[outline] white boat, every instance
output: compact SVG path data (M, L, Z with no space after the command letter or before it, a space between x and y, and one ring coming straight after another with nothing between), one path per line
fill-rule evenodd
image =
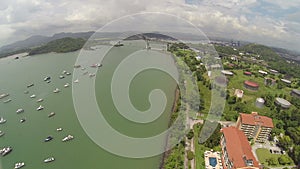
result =
M80 68L82 66L80 65L74 65L74 68Z
M41 105L35 110L39 111L44 109L45 108Z
M90 77L94 77L96 75L94 73L90 73L89 76Z
M24 165L25 167L25 163L23 162L17 162L19 163L15 163L15 165L14 169L18 169L23 167Z
M73 137L75 136L70 135L67 136L62 139L63 142L69 141L75 138Z
M8 99L2 102L6 103L13 101L10 99Z
M7 93L5 93L0 95L0 99L4 98L10 95Z
M73 82L76 83L80 82L79 81L79 79L77 79Z
M2 117L0 119L0 124L2 124L6 122L7 120Z
M35 85L32 83L30 84L29 85L28 83L27 88L29 88L33 86Z
M97 64L93 64L89 67L97 68L95 67L101 67L103 65L99 63L95 63Z
M27 119L23 118L20 120L20 123L24 123L26 120Z
M0 150L0 154L1 156L5 156L11 152L12 151L12 147L5 147Z
M57 93L59 93L61 91L57 88L52 92Z
M64 129L60 128L57 128L56 131L62 131Z
M24 112L24 109L20 109L22 108L18 109L17 109L16 113L20 113Z
M48 81L52 78L48 76L44 78L44 81Z
M49 118L55 115L55 112L52 112L49 114L48 115Z
M60 75L59 78L61 79L66 78L62 75Z
M44 100L41 98L36 101L37 102L42 102Z
M45 159L44 162L44 163L48 163L54 161L56 159L53 157L49 157Z
M66 88L69 87L69 83L67 83L63 86Z
M0 137L2 137L5 133L4 132L0 130Z
M35 98L37 96L33 94L33 95L30 96L30 98Z
M67 72L65 69L62 73L62 74L66 74Z
M67 72L66 75L68 75L68 76L72 74L69 72Z

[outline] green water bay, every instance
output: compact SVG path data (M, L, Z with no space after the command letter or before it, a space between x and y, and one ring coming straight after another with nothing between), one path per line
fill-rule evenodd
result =
M76 114L73 103L72 94L72 85L84 85L86 81L95 80L95 94L98 105L105 118L114 129L123 134L132 137L149 137L160 133L167 129L170 115L174 99L174 93L176 86L174 79L166 73L155 69L144 70L137 74L131 82L129 89L129 96L130 100L137 110L144 111L150 108L149 97L149 93L154 89L159 89L163 90L167 98L166 108L160 117L152 122L144 124L133 122L125 118L119 113L114 104L111 94L111 82L114 71L121 61L129 54L139 49L142 46L126 44L125 46L113 49L107 54L101 62L103 66L98 68L95 76L90 77L90 73L97 68L89 67L92 63L81 61L81 68L73 68L78 56L84 52L85 57L96 57L102 54L105 47L100 47L96 50L89 50L66 53L52 53L23 57L16 60L12 57L0 59L0 94L9 92L9 96L0 100L0 117L7 119L6 123L0 125L0 130L5 132L4 136L0 137L0 148L10 146L13 148L11 153L1 158L1 164L3 169L13 168L16 162L25 162L25 168L35 169L40 168L62 169L60 168L77 169L142 169L155 169L159 168L162 155L146 158L129 158L116 155L105 150L100 147L90 139L81 126ZM173 64L172 57L168 54L161 52L145 51L140 54L150 55L161 55L161 57L170 61L170 65ZM62 142L62 139L69 134L73 135L74 139L67 142ZM51 156L55 157L55 161L48 163L44 163L43 160ZM73 73L74 69L81 71L80 77L73 77ZM64 78L59 77L64 70L71 73L71 75L64 74ZM48 83L43 80L47 76L51 76L51 82ZM46 142L43 140L48 136L52 136L53 140ZM15 113L18 108L24 109L23 113ZM36 110L39 105L43 105L44 109L39 111ZM54 117L48 117L50 112L55 112ZM99 134L106 133L100 127ZM58 93L52 92L57 88L61 91ZM10 98L11 102L6 103L2 102ZM73 83L76 78L80 79L78 83ZM22 118L27 120L23 123L19 123ZM68 88L63 86L67 83L71 84ZM56 131L60 126L64 130ZM42 97L43 102L36 102ZM32 82L34 86L27 88ZM91 97L84 100L90 102ZM159 146L163 146L166 142L162 142ZM31 99L32 94L37 96ZM28 94L23 92L28 90Z

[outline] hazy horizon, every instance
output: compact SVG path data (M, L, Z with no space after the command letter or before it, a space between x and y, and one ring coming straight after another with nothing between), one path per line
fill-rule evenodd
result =
M150 2L143 0L136 1L130 0L118 0L108 1L86 0L88 1L75 0L70 2L65 0L16 0L12 1L4 0L0 2L0 35L0 46L4 46L27 38L34 35L51 36L56 33L65 32L83 32L100 29L103 26L121 17L133 15L137 13L158 12L176 16L193 24L209 37L224 38L263 44L269 46L283 48L300 52L298 45L300 42L300 14L299 10L300 6L299 0L291 0L287 1L279 0L216 0L212 1L208 0L170 0L162 1L154 0ZM172 29L172 24L162 19L166 26Z

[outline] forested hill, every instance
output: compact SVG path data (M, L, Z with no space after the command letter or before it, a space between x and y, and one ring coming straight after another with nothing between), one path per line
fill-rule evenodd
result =
M296 77L300 78L300 65L297 63L291 62L282 57L270 48L266 46L257 44L249 44L240 48L240 51L243 51L251 54L255 54L260 56L260 59L265 60L268 64L270 68L275 69L279 71L284 74L288 74L294 77Z
M70 52L78 50L82 48L86 41L87 40L85 40L81 38L73 38L67 37L65 38L54 40L46 44L39 47L34 48L29 51L29 55L32 55L45 53L54 52L61 53Z
M244 46L240 49L248 53L255 54L256 54L260 55L261 59L265 60L266 61L275 61L279 59L281 60L285 60L281 58L280 57L280 56L270 48L266 46L258 44L249 44Z

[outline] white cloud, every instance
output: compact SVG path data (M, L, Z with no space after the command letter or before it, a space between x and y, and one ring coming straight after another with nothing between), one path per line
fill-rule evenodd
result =
M287 1L281 0L263 0L271 4L273 4L277 6L283 8L281 9L286 9L294 7L299 7L300 5L299 0L285 0Z
M284 42L293 42L293 48L298 48L300 31L295 25L299 26L299 21L295 15L286 16L291 20L280 20L279 18L269 17L251 11L251 8L255 8L263 0L199 0L197 5L186 4L183 0L168 0L164 1L160 0L112 0L108 1L100 0L87 0L83 1L79 0L68 1L64 0L16 0L14 1L4 0L0 2L0 33L10 32L0 37L1 44L21 39L27 36L35 34L49 35L55 33L65 31L81 31L96 30L101 26L113 20L123 16L140 12L164 12L181 17L191 22L199 27L206 33L213 36L220 36L264 43L271 45L284 45ZM278 5L283 9L295 6L297 1L295 0L284 1L280 0L265 0L266 2ZM159 18L166 24L172 25L173 24Z

